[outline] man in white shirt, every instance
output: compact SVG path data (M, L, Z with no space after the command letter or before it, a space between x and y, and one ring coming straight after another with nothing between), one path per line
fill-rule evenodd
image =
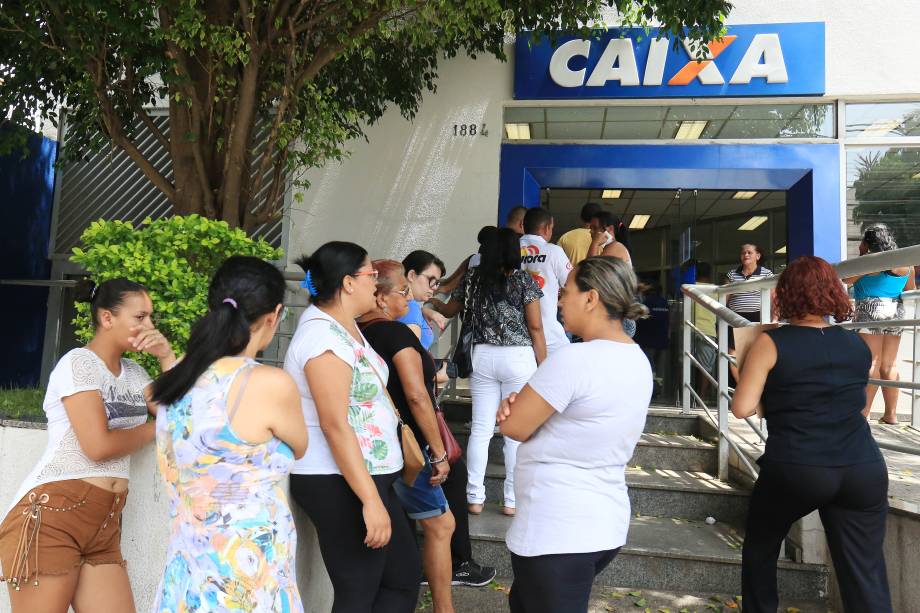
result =
M521 268L531 275L543 292L543 297L539 300L548 354L569 343L562 325L557 318L558 295L560 290L565 284L572 265L562 248L549 242L553 233L554 221L552 215L542 207L528 209L523 221L524 235L521 239Z

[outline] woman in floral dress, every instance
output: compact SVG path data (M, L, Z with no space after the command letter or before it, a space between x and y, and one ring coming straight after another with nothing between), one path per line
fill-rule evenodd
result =
M153 399L166 407L157 416L158 463L168 486L172 527L165 568L153 610L158 612L267 611L286 613L303 611L296 583L295 566L296 532L283 485L295 458L303 456L307 445L307 434L294 381L280 369L256 364L254 357L271 342L281 317L285 283L280 272L268 263L253 257L232 257L216 272L208 294L209 311L193 328L185 358L154 383Z

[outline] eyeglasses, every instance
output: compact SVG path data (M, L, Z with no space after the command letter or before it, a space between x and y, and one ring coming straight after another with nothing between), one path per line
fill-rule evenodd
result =
M378 279L379 271L375 269L363 271L358 271L350 275L354 277L367 276L372 276L375 281Z
M420 274L418 275L426 279L428 283L430 289L437 289L441 284L441 280L438 278L423 274Z
M396 290L394 293L398 294L406 298L408 298L411 292L411 288L407 285L404 289L400 290Z

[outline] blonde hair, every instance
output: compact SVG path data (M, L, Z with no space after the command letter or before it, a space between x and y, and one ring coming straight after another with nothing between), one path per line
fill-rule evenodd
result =
M613 256L594 256L581 261L576 269L575 276L576 285L583 293L592 289L596 291L610 318L615 320L648 318L649 314L647 307L638 301L638 282L631 266L621 259Z

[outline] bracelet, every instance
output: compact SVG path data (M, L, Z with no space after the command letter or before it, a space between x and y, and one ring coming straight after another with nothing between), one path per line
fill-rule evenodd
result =
M437 459L432 459L429 455L429 462L433 465L441 463L447 461L448 455L447 451L446 450L444 454L441 458Z

